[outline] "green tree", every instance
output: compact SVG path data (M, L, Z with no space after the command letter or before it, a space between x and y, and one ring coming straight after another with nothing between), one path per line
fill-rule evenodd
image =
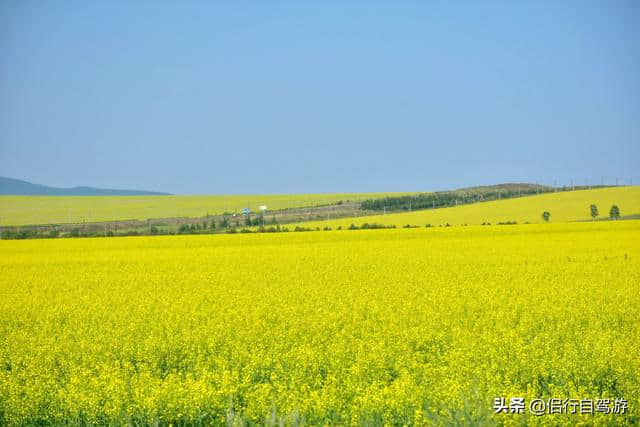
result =
M618 206L616 205L612 205L611 209L609 214L611 219L616 220L620 218L620 211Z
M595 204L591 204L590 207L590 213L593 221L595 219L599 214L597 206Z
M551 215L550 212L546 211L545 210L542 214L542 219L546 222L550 221L549 220Z

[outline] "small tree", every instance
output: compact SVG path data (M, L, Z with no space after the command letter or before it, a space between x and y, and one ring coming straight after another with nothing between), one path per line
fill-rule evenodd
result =
M616 220L620 218L620 214L619 207L616 205L612 205L611 209L610 210L610 218L614 220Z
M597 206L595 204L591 204L590 207L590 213L593 221L595 219L599 214Z
M548 222L550 218L550 212L546 211L545 210L542 214L542 219L546 222Z

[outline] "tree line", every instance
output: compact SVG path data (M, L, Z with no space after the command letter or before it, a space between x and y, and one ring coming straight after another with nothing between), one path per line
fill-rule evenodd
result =
M461 204L465 204L478 202L518 197L537 194L554 191L554 189L547 187L523 187L516 190L510 189L492 189L481 191L457 191L426 193L422 193L414 195L394 196L390 196L382 198L368 199L361 202L360 208L363 210L381 211L386 210L403 210L408 211L416 209L431 209L454 206Z
M611 207L609 211L609 218L612 220L617 220L621 218L620 210L618 206L614 204ZM589 210L590 208L590 215L593 221L599 216L599 210L596 204L591 204ZM541 216L545 222L549 222L552 214L548 211L544 211Z

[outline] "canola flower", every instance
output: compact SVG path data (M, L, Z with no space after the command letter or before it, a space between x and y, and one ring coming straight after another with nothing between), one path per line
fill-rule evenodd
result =
M113 221L117 220L180 217L203 217L208 214L218 214L240 212L247 206L253 211L257 211L260 205L266 205L270 210L284 209L333 204L339 201L352 201L411 193L327 193L321 194L240 195L180 195L158 196L0 196L0 225L16 225L89 222L96 221Z
M623 216L640 215L640 186L627 186L552 193L462 205L444 208L422 210L411 212L382 215L365 216L354 218L343 218L334 220L303 223L307 227L339 227L346 228L353 224L375 223L400 227L407 225L425 226L427 223L433 226L446 225L479 225L483 223L515 222L542 223L541 213L548 210L551 214L550 222L591 221L591 204L595 204L600 210L602 219L607 219L610 207L615 204L619 206Z
M5 241L0 242L0 424L161 424L240 425L253 424L356 425L529 424L550 425L597 424L636 425L640 420L640 288L640 221L590 223L268 234ZM550 415L544 416L493 414L492 405L497 396L584 398L627 398L630 408L625 415Z

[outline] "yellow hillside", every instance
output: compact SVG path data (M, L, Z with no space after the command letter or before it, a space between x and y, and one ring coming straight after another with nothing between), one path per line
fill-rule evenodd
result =
M409 193L327 193L321 194L236 195L182 195L160 196L0 196L0 225L16 225L108 221L134 219L143 220L150 218L189 217L203 217L208 214L221 214L225 212L239 212L246 206L255 211L261 205L267 205L269 209L284 209L331 204L341 201L354 201Z
M622 216L640 214L640 186L629 186L567 192L549 193L541 195L496 201L478 203L453 207L394 214L345 218L338 220L308 223L304 226L316 226L347 227L351 224L376 223L400 226L407 224L423 226L427 224L438 225L459 225L463 224L476 225L486 222L494 223L510 221L538 223L543 222L541 215L544 210L551 212L550 222L561 222L590 220L590 204L596 204L600 213L599 218L607 218L612 204L618 205Z

